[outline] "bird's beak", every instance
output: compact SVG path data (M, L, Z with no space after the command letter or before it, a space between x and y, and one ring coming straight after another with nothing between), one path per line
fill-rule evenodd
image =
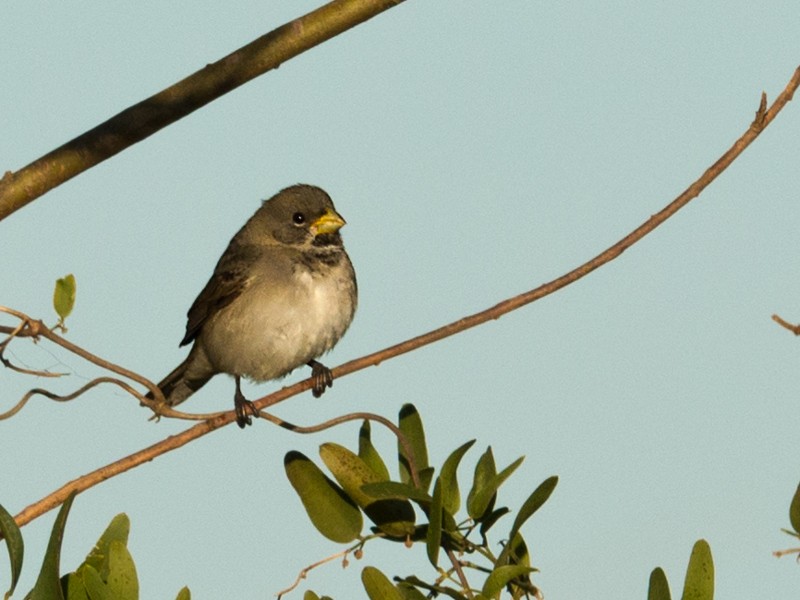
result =
M321 234L333 233L337 232L340 228L346 224L345 220L337 213L333 209L328 209L325 213L312 223L310 227L311 232L315 237Z

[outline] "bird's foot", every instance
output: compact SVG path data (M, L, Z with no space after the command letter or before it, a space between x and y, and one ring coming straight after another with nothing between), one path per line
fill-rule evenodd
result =
M239 388L238 381L237 382L236 392L234 396L235 412L237 425L242 429L246 426L252 424L251 416L258 418L259 412L254 403L246 399Z
M312 381L313 379L312 393L315 398L321 397L327 387L332 387L333 383L333 376L331 370L324 365L314 360L312 360L307 363L312 369Z

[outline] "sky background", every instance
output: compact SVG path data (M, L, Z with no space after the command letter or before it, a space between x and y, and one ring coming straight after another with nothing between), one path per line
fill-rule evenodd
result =
M54 279L74 272L79 292L67 337L101 356L158 380L182 360L185 314L231 237L264 199L296 181L321 185L348 222L342 234L358 275L361 304L350 331L324 362L331 367L463 317L552 279L594 256L662 208L716 160L750 124L763 89L774 100L800 62L797 1L643 3L439 2L411 0L272 71L67 183L1 222L0 303L55 323L51 302ZM796 598L800 590L800 565L770 554L797 541L781 533L799 477L800 341L770 320L772 313L800 322L799 173L800 106L795 101L703 195L624 255L570 287L491 323L339 380L320 401L305 393L275 408L277 415L306 426L351 411L373 411L394 419L403 403L414 402L424 418L434 465L468 439L477 438L460 471L466 487L479 454L490 444L501 467L523 454L528 458L501 491L500 502L515 509L550 474L561 478L552 498L523 529L539 572L534 579L549 600L600 597L646 599L648 574L661 565L678 598L691 548L698 538L708 539L715 559L717 598ZM316 534L283 473L283 455L293 448L315 458L319 444L332 440L355 447L358 424L304 437L258 422L243 432L233 425L98 486L77 497L66 529L62 569L75 569L115 513L126 512L133 522L129 546L138 568L142 598L172 598L186 584L196 599L269 598L292 582L301 568L342 548ZM318 5L301 0L223 4L203 0L193 3L7 2L0 25L0 171L15 170L141 100ZM66 482L187 428L184 422L148 422L148 412L116 388L103 387L65 405L34 398L14 419L0 423L0 501L13 515ZM370 543L362 560L316 569L302 587L343 599L361 597L360 568L372 564L391 574L432 576L421 549ZM0 411L9 408L31 386L71 391L100 372L46 343L18 341L8 356L20 364L71 373L58 383L0 371ZM20 598L34 583L55 512L25 526L26 556ZM222 375L180 408L200 412L230 409L234 384ZM246 386L248 397L259 397L282 383ZM389 455L395 443L381 430L375 441ZM7 589L8 563L0 554L0 589ZM304 368L285 382L309 376Z

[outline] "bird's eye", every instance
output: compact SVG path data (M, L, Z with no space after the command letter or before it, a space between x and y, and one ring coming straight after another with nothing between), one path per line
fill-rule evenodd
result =
M304 214L300 212L297 212L293 214L292 218L293 222L297 225L301 225L304 223L306 219Z

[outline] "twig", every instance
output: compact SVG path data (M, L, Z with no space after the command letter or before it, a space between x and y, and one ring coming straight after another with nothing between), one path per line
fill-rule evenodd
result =
M38 341L39 333L41 322L35 322L27 315L4 306L0 306L0 312L4 312L18 318L20 322L16 327L12 327L0 326L0 333L4 333L8 336L0 342L0 361L5 367L17 372L28 375L56 378L66 375L65 373L54 373L42 370L35 370L18 367L9 360L4 355L6 349L12 340L17 337L33 337L35 341Z
M272 31L149 98L126 109L103 123L45 155L15 173L8 172L0 180L0 221L53 188L138 142L258 76L278 67L283 63L398 4L404 0L335 0Z
M83 394L89 390L102 383L111 383L116 385L135 396L140 396L130 385L116 378L104 377L99 377L89 382L70 394L66 395L59 395L45 389L37 388L32 389L27 392L16 405L9 410L0 414L0 420L8 419L14 415L22 409L29 399L35 395L41 395L46 397L51 400L59 402L66 402L74 399Z
M157 398L162 397L159 389L153 382L137 373L115 364L100 357L71 342L55 333L40 320L35 320L23 313L0 305L0 311L17 317L25 327L18 332L16 328L3 327L0 332L9 329L13 332L0 345L0 353L13 337L32 337L36 339L42 337L64 348L70 352L104 369L139 383L155 394ZM142 403L156 410L157 403L147 399L138 394L134 394L139 398Z
M792 548L783 550L773 551L773 555L778 558L782 557L789 554L798 554L797 560L800 561L800 548Z
M791 98L800 83L800 68L798 68L784 90L767 111L760 108L753 123L725 154L704 172L702 176L667 206L618 242L594 258L566 274L535 289L504 301L486 310L464 318L438 329L369 355L343 364L333 370L334 377L340 377L368 367L491 320L539 299L577 280L615 258L662 223L695 197L742 153L742 152L775 117ZM72 491L80 492L100 482L182 446L234 421L235 411L230 411L198 424L185 431L74 480L26 508L15 517L17 525L21 527L35 518L60 505ZM311 388L313 384L310 378L257 400L254 404L261 410Z
M462 588L466 593L468 598L473 598L474 596L460 562L454 553L452 549L447 549L447 555L451 562L459 579Z
M796 335L800 335L800 325L794 325L788 322L776 314L772 314L772 320L773 320L780 325L785 328L792 332Z
M298 426L264 411L260 411L259 416L281 427L297 433L306 434L316 433L346 422L357 420L364 420L375 421L387 427L396 436L408 459L412 481L415 487L421 487L418 471L412 447L407 438L399 428L388 419L374 413L364 412L357 412L339 416L312 426Z
M340 557L344 558L343 563L343 567L347 566L346 556L350 553L363 545L363 541L361 541L356 545L334 554L309 565L301 570L292 585L278 592L277 595L278 600L284 595L291 592L298 587L302 580L306 579L307 575L311 570L328 563Z

